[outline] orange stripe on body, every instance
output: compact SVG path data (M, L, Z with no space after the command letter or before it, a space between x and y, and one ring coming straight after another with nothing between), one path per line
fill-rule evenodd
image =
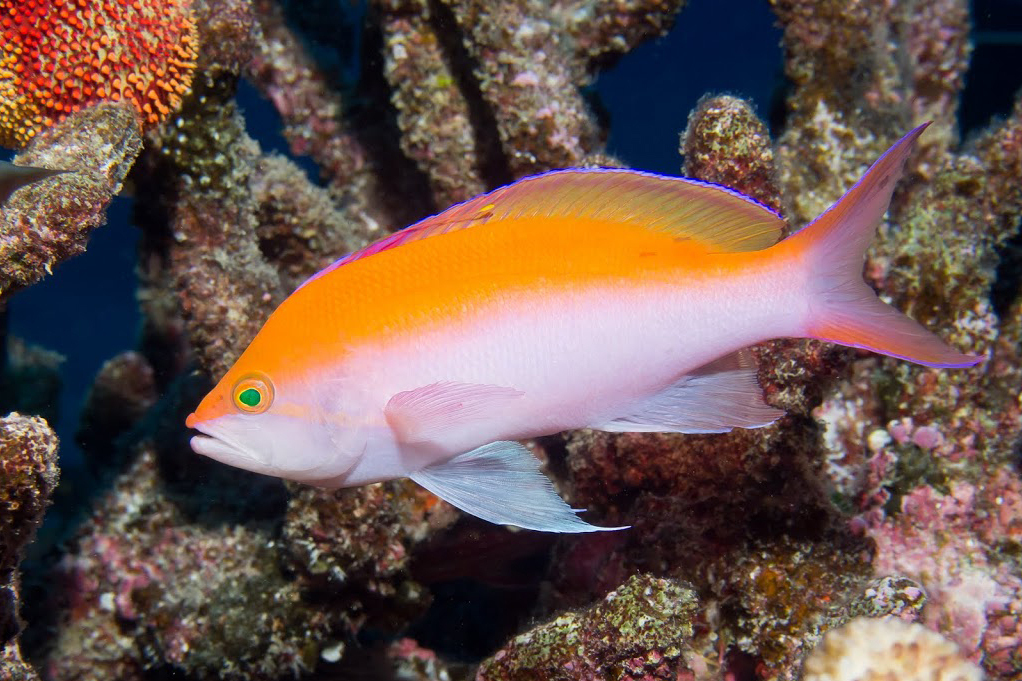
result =
M667 234L615 223L554 218L528 218L487 225L483 228L458 231L412 243L343 266L294 293L275 313L274 333L265 333L246 352L247 366L272 366L288 348L304 348L303 356L295 359L302 367L336 363L348 347L362 343L385 343L390 336L412 334L453 323L511 293L531 288L536 294L618 281L631 284L676 282L682 287L686 281L704 283L707 278L731 276L767 259L766 251L712 254L698 241L677 239Z

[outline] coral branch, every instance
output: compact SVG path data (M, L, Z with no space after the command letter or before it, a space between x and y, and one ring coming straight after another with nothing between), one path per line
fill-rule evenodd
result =
M602 147L602 134L591 115L578 88L591 80L593 62L612 52L623 52L646 39L664 32L684 2L635 2L553 3L531 0L521 3L488 3L481 0L445 0L466 37L465 44L475 62L480 91L493 112L499 136L513 176L519 177L549 169L583 165L585 158Z
M72 115L62 123L37 136L27 151L17 157L19 161L31 165L65 169L71 171L26 187L11 199L0 212L0 296L7 296L13 291L36 282L63 260L83 252L90 233L104 222L104 211L112 197L118 192L141 147L141 138L138 120L133 110L123 105L101 104Z
M780 210L780 192L775 179L774 155L766 126L754 113L750 104L734 96L704 96L689 116L687 128L682 134L679 151L685 160L682 174L735 189L778 211Z
M921 141L917 158L935 162L946 154L957 138L954 122L956 103L968 57L968 15L965 0L928 0L910 5L879 0L862 0L851 4L837 0L771 0L783 27L787 75L794 86L789 96L786 128L778 144L778 161L794 224L806 223L831 204L891 142L913 125L931 119L936 121L934 128Z
M269 0L257 0L253 3L262 38L248 67L254 83L272 102L283 119L283 133L290 143L292 152L298 155L308 155L317 163L333 190L348 201L364 204L373 193L375 181L366 151L346 126L343 118L344 104L335 88L287 24L280 8Z
M386 76L393 90L392 99L397 110L398 124L402 131L401 148L429 176L432 191L439 207L467 200L488 188L483 177L484 169L476 166L476 161L492 157L493 151L481 152L477 147L485 142L473 126L471 104L459 88L459 75L452 66L459 45L451 46L449 38L440 29L440 19L430 10L443 10L442 6L425 0L411 0L392 2L382 0L375 3L382 17L386 56Z
M57 484L59 473L57 465L57 438L43 419L37 417L23 416L15 412L0 419L0 476L3 512L0 516L0 574L7 574L17 565L24 547L32 539Z
M0 419L0 678L30 681L37 678L34 671L22 660L17 635L22 626L18 616L20 582L18 568L25 547L33 538L59 479L57 459L57 438L43 419L13 413Z

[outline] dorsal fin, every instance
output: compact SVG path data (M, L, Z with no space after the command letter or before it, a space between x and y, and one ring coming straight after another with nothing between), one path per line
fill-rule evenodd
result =
M358 251L348 254L311 277L303 285L343 265L407 243L452 231L507 219L538 217L557 217L604 220L632 224L702 242L714 252L756 251L769 247L780 239L784 222L775 212L751 198L728 188L692 179L659 175L632 170L608 169L565 169L529 177L466 201L383 238Z

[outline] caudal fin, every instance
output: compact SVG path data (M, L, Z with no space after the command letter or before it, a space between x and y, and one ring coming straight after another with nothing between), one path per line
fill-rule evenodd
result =
M842 198L813 222L787 240L790 246L805 254L812 271L811 321L806 335L844 345L862 348L932 367L964 367L976 365L983 357L960 353L910 318L880 300L862 278L865 253L889 204L893 190L916 140L929 123L913 129L881 156Z

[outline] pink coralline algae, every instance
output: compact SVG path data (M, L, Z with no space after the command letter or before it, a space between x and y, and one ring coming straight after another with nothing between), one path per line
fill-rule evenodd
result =
M315 650L307 648L324 637L328 626L327 616L311 612L301 604L297 590L282 576L266 532L257 526L233 526L219 530L187 522L176 505L160 494L153 452L146 450L101 501L76 542L77 549L59 564L55 577L61 588L50 594L62 608L61 626L45 671L49 679L94 678L143 679L147 668L162 666L198 674L220 674L224 678L237 678L259 671L272 675L304 669L315 661ZM248 607L258 603L259 617L250 620Z
M200 512L197 519L161 486L156 455L144 446L134 464L122 475L82 529L74 549L55 570L63 621L46 669L49 679L74 679L85 673L97 678L146 678L146 669L165 668L203 678L235 679L293 677L314 668L366 621L380 625L418 612L426 595L407 576L402 528L415 526L410 520L393 516L390 544L363 535L364 544L349 540L350 528L330 527L341 555L331 558L303 553L299 545L284 553L273 523L254 519L245 523ZM385 521L387 495L377 502L359 502L362 494L377 495L384 490L372 487L349 491L352 499L338 508L342 510L380 508L379 517L362 517L354 528L376 533ZM291 501L288 524L303 522L305 502L299 497ZM340 578L332 587L314 580L319 576ZM291 538L300 530L317 531L307 525L284 531ZM322 599L312 601L303 593L318 588ZM293 555L287 571L281 553ZM303 579L295 579L292 570L303 572ZM259 508L247 506L249 516Z
M814 340L780 339L753 347L765 399L786 414L770 428L717 435L570 432L529 443L562 495L596 524L632 526L627 531L563 538L480 525L406 480L339 491L266 481L194 456L182 421L201 393L231 365L276 305L307 277L343 254L433 212L523 175L559 167L623 165L604 148L608 132L584 90L615 57L687 20L682 0L371 0L357 29L338 18L337 3L263 0L193 0L199 46L191 90L173 117L141 134L134 110L110 104L85 109L35 136L18 161L70 171L18 191L0 211L0 298L32 284L83 248L116 193L127 187L139 232L140 343L102 366L79 422L78 437L98 486L77 508L53 516L65 523L18 578L24 543L39 521L55 482L55 437L37 418L10 415L0 425L4 501L0 678L144 681L165 678L259 680L392 677L444 681L532 679L795 681L812 650L827 650L828 632L878 631L877 618L897 618L917 640L950 640L992 680L1018 679L1022 663L1022 497L1018 453L1022 431L1022 297L992 301L991 290L1018 276L996 265L1013 247L1022 213L1022 98L1007 115L959 141L957 107L971 50L968 4L963 0L770 0L783 35L785 99L770 127L750 103L734 95L707 94L678 125L682 173L734 187L782 213L794 231L832 204L886 147L913 126L932 119L868 253L864 275L882 297L966 351L988 358L972 371L934 370ZM53 358L9 338L2 401L7 409L51 410L58 367ZM278 113L285 142L307 164L263 148L236 96L244 80ZM492 635L469 653L450 638L464 630ZM358 87L344 74L360 29ZM471 609L481 591L500 594L500 606ZM7 388L33 378L41 399Z
M975 661L983 660L988 669L1002 674L1022 667L1022 579L1010 554L1022 547L1022 484L1016 476L1002 470L980 490L966 482L953 482L945 495L929 486L917 487L902 498L900 513L890 518L876 518L865 530L876 543L874 568L878 574L898 574L918 579L928 594L928 603L921 613L923 622L946 633Z

